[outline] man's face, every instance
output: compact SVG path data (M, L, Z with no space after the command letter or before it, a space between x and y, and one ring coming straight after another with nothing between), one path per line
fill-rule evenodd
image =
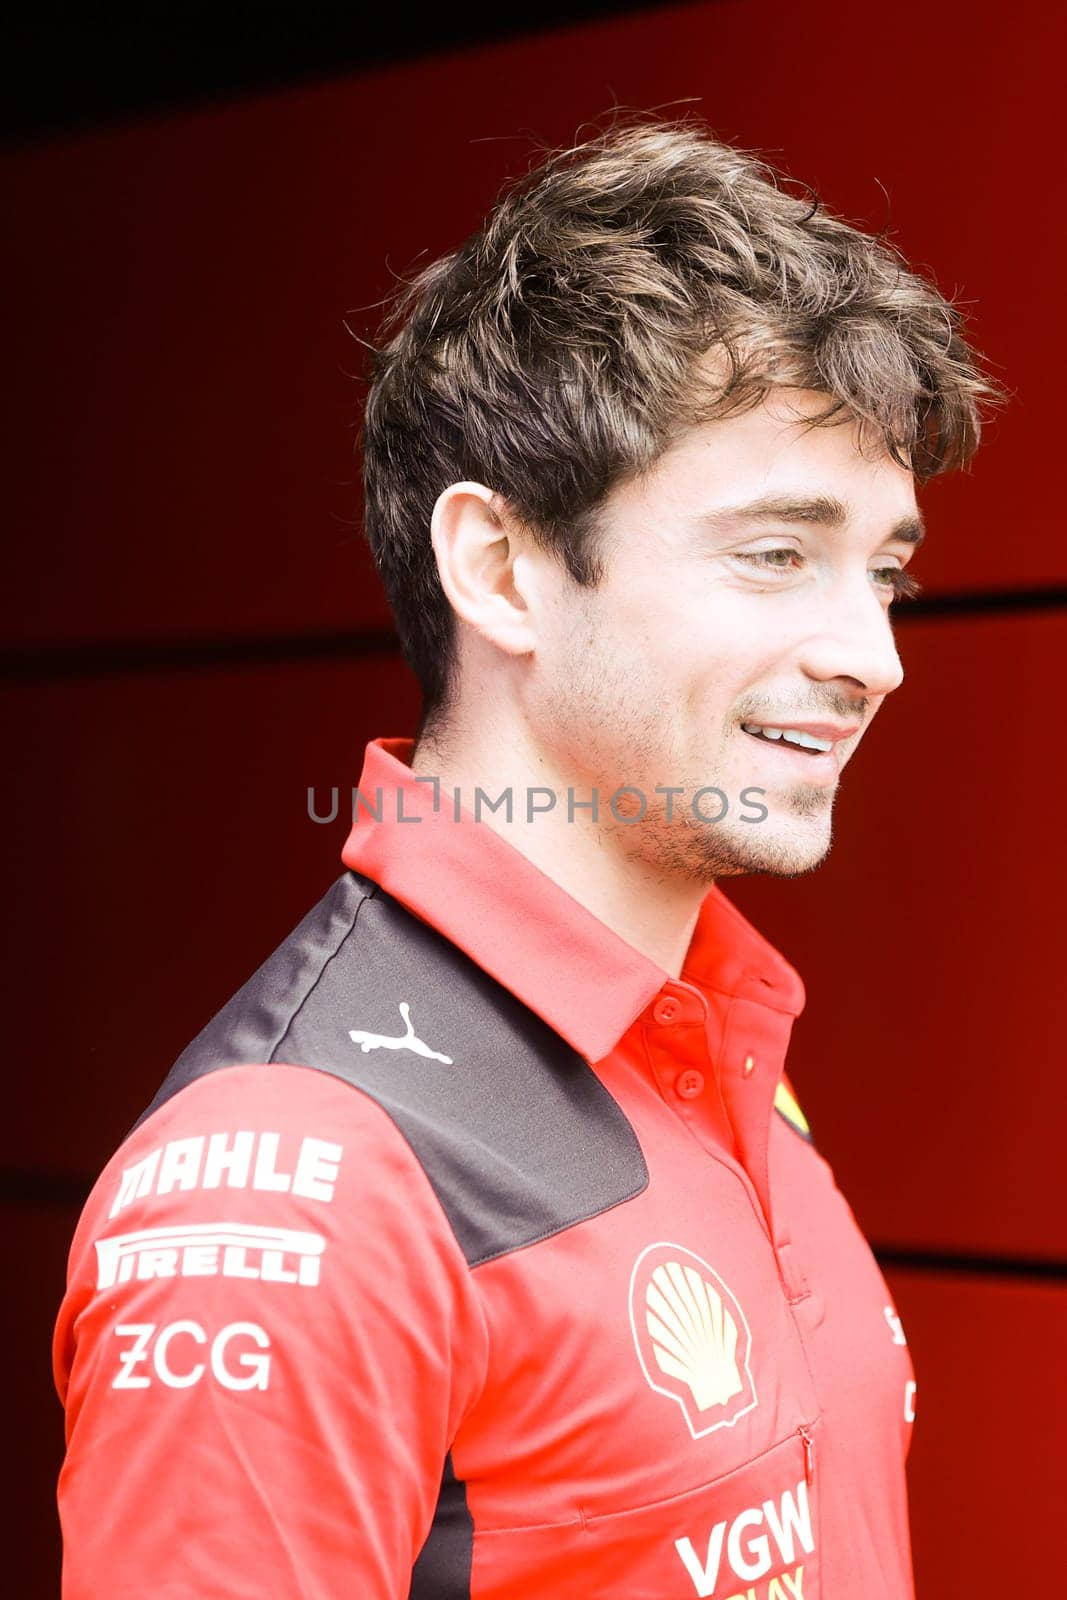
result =
M701 879L763 871L791 875L813 869L830 849L832 810L839 774L888 694L903 678L888 616L895 578L914 550L896 525L918 520L913 475L884 455L862 456L855 421L801 432L803 420L827 403L821 394L773 389L762 405L742 415L696 428L660 460L646 479L616 489L606 505L607 572L599 587L584 591L562 575L532 676L526 708L544 761L544 782L575 786L577 802L596 788L604 843L671 872ZM813 726L834 740L829 754L817 754L744 731L752 723L772 728ZM610 796L624 784L639 790L648 807L642 820L616 822L609 807ZM728 515L726 509L774 497L783 509L758 516ZM729 808L714 794L701 797L697 821L692 799L708 785L723 791ZM639 797L620 796L617 811L637 817ZM832 498L846 513L835 526L825 507ZM656 786L681 788L672 801Z

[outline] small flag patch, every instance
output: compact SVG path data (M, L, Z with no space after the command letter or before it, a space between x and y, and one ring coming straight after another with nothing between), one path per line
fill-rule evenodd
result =
M774 1106L794 1129L809 1142L813 1142L810 1127L791 1089L783 1078L778 1081L774 1101Z

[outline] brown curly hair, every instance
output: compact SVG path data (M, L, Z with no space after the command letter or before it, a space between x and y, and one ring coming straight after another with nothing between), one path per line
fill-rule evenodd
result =
M455 617L440 584L429 528L436 498L452 482L474 480L495 489L536 541L557 556L578 585L594 587L604 574L597 512L615 486L648 470L686 428L751 408L774 385L826 392L827 404L810 425L854 420L920 482L968 463L979 443L982 406L1005 398L963 337L961 312L885 242L826 212L816 196L787 193L785 178L754 153L718 141L702 123L630 112L584 143L550 152L538 167L506 185L484 223L459 247L401 283L371 345L361 441L365 498L364 531L395 616L401 647L423 690L420 736L444 723L456 688ZM726 357L715 382L694 361L710 349Z

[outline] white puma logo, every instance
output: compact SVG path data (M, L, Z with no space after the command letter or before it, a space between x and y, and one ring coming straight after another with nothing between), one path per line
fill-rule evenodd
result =
M357 1030L349 1030L349 1037L360 1046L363 1054L374 1048L407 1049L428 1058L437 1060L447 1064L452 1064L452 1058L432 1050L422 1041L416 1037L410 1019L408 1002L399 1002L399 1008L407 1029L406 1033L397 1037L379 1035Z

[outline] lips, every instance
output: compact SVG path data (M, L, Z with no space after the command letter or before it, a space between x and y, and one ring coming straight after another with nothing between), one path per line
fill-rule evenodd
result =
M791 723L787 719L780 722L772 720L762 725L754 719L746 719L746 723L742 724L743 732L751 727L763 729L767 728L792 732L806 733L824 742L837 743L856 734L862 725L859 721L849 724L826 722Z

